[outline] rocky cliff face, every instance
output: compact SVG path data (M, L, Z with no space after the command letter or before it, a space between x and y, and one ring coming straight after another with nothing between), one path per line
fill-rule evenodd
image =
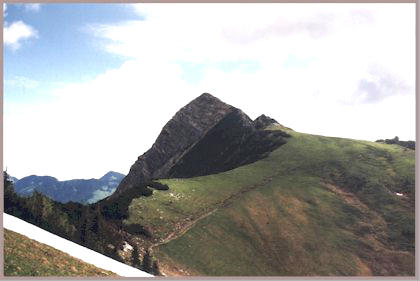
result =
M128 190L135 189L135 195L150 195L151 191L146 187L146 183L154 179L176 177L190 177L222 172L258 160L280 145L285 143L285 139L288 135L280 131L261 131L248 116L240 110L221 101L208 93L204 93L177 112L173 118L165 125L153 146L145 154L141 155L131 168L129 174L124 178L115 192L110 199L115 199Z
M279 124L276 120L269 117L263 114L261 115L253 121L253 123L256 129L263 129L270 125L275 124Z
M140 156L131 168L129 174L123 179L113 197L116 197L126 190L143 184L153 178L165 177L167 173L178 160L184 154L197 142L203 137L208 130L214 126L229 113L235 108L226 104L209 94L205 93L195 99L177 112L173 118L165 125L154 144L147 152Z
M185 178L213 174L229 170L247 164L254 162L268 155L268 153L287 141L283 138L289 136L281 131L267 131L257 130L254 126L252 120L239 109L235 109L224 117L221 121L207 132L204 137L185 153L171 169L167 175L170 178Z

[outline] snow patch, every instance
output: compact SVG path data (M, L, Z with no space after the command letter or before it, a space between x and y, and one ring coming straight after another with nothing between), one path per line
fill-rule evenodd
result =
M93 265L99 268L111 271L123 277L154 277L152 275L128 265L117 261L94 251L46 231L36 226L10 215L3 213L3 224L4 228L17 232L29 238L50 246Z

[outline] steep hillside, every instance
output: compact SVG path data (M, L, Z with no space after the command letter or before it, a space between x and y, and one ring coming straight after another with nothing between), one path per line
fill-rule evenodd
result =
M33 240L10 230L4 229L4 275L7 276L102 276L117 277L115 273L97 268L93 266L46 245Z
M152 239L147 240L148 250L159 262L160 271L169 275L361 275L414 275L414 152L398 146L346 139L324 137L288 131L291 137L286 144L272 152L268 158L224 173L187 179L169 179L160 181L169 185L169 191L155 191L154 196L134 199L129 207L129 217L125 222L126 226L139 224L147 228Z
M203 94L181 109L165 126L150 150L138 158L113 195L87 207L76 203L57 203L36 192L26 199L14 194L12 182L5 180L5 211L68 239L153 274L180 275L308 275L414 275L414 212L415 160L414 151L397 145L311 135L296 132L263 115L253 121L240 110L224 103L209 94Z
M115 192L102 203L105 216L111 219L126 218L127 208L133 198L141 196L150 196L153 192L147 187L151 180L162 178L185 178L222 172L256 161L265 157L273 150L287 142L286 138L290 136L282 131L266 131L257 128L252 120L239 109L224 103L208 93L204 93L179 110L175 115L164 127L152 147L133 164L128 175L123 179ZM263 120L269 125L269 120Z
M84 204L89 203L94 203L112 194L116 189L118 185L124 177L124 175L116 172L109 172L99 179L78 179L63 181L58 181L56 178L48 176L38 176L34 175L23 178L14 182L16 192L20 195L25 196L29 196L35 191L39 192L58 202L66 203L71 201Z
M116 198L129 189L139 189L147 182L153 179L171 177L188 177L215 173L231 169L240 165L254 161L265 156L264 154L285 143L283 137L287 135L278 132L269 134L258 131L249 117L240 110L221 101L208 93L204 93L177 112L173 118L165 125L153 146L134 163L129 173L122 181L117 190L110 198ZM248 153L241 151L245 149L252 150L252 146L259 146L253 157L248 157ZM207 162L197 167L197 159Z

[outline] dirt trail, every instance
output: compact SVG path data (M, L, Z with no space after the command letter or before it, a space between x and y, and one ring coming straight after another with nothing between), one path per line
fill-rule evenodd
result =
M205 218L214 213L218 210L226 207L233 203L233 202L247 193L258 188L265 186L271 182L273 178L278 176L283 173L277 173L263 179L261 183L256 184L246 187L242 189L238 192L233 194L227 198L220 202L215 205L215 207L196 218L192 220L185 224L179 229L170 233L167 237L157 242L152 244L148 249L151 256L154 248L166 244L173 240L178 238L184 234L190 229L199 221Z
M162 240L151 245L148 249L150 254L152 254L153 248L164 244L168 243L173 240L176 239L184 234L195 224L199 221L214 213L214 212L218 210L218 208L215 208L210 211L205 213L197 218L187 223L179 230L171 232L167 237Z

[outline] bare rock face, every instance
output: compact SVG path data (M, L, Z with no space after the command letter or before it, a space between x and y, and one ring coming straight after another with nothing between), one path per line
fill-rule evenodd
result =
M166 177L175 178L182 178L206 175L218 173L233 169L240 166L254 162L268 155L268 153L286 142L284 138L290 136L281 131L267 131L257 130L254 126L252 120L240 110L236 108L228 114L216 125L207 132L204 137L185 153L171 169Z
M255 128L259 129L263 129L270 125L275 124L279 124L276 120L269 117L263 114L261 115L253 121Z
M130 201L134 198L140 196L150 196L153 192L149 187L152 180L162 178L181 178L199 176L223 172L258 160L266 156L273 150L286 142L285 138L290 136L282 131L266 131L259 129L266 126L255 125L263 122L267 123L268 117L264 119L260 118L258 122L252 120L240 110L221 101L208 93L204 93L179 110L171 120L165 125L154 144L147 152L140 156L132 166L129 173L121 182L114 194L102 203L104 207L104 214L110 217L119 219L119 213L123 218Z
M129 173L122 181L113 196L117 196L126 190L143 184L154 178L160 178L167 177L169 171L186 152L196 143L213 127L228 114L232 112L235 108L222 102L208 93L204 93L179 110L171 120L165 125L157 139L151 148L145 154L141 155L131 168Z

